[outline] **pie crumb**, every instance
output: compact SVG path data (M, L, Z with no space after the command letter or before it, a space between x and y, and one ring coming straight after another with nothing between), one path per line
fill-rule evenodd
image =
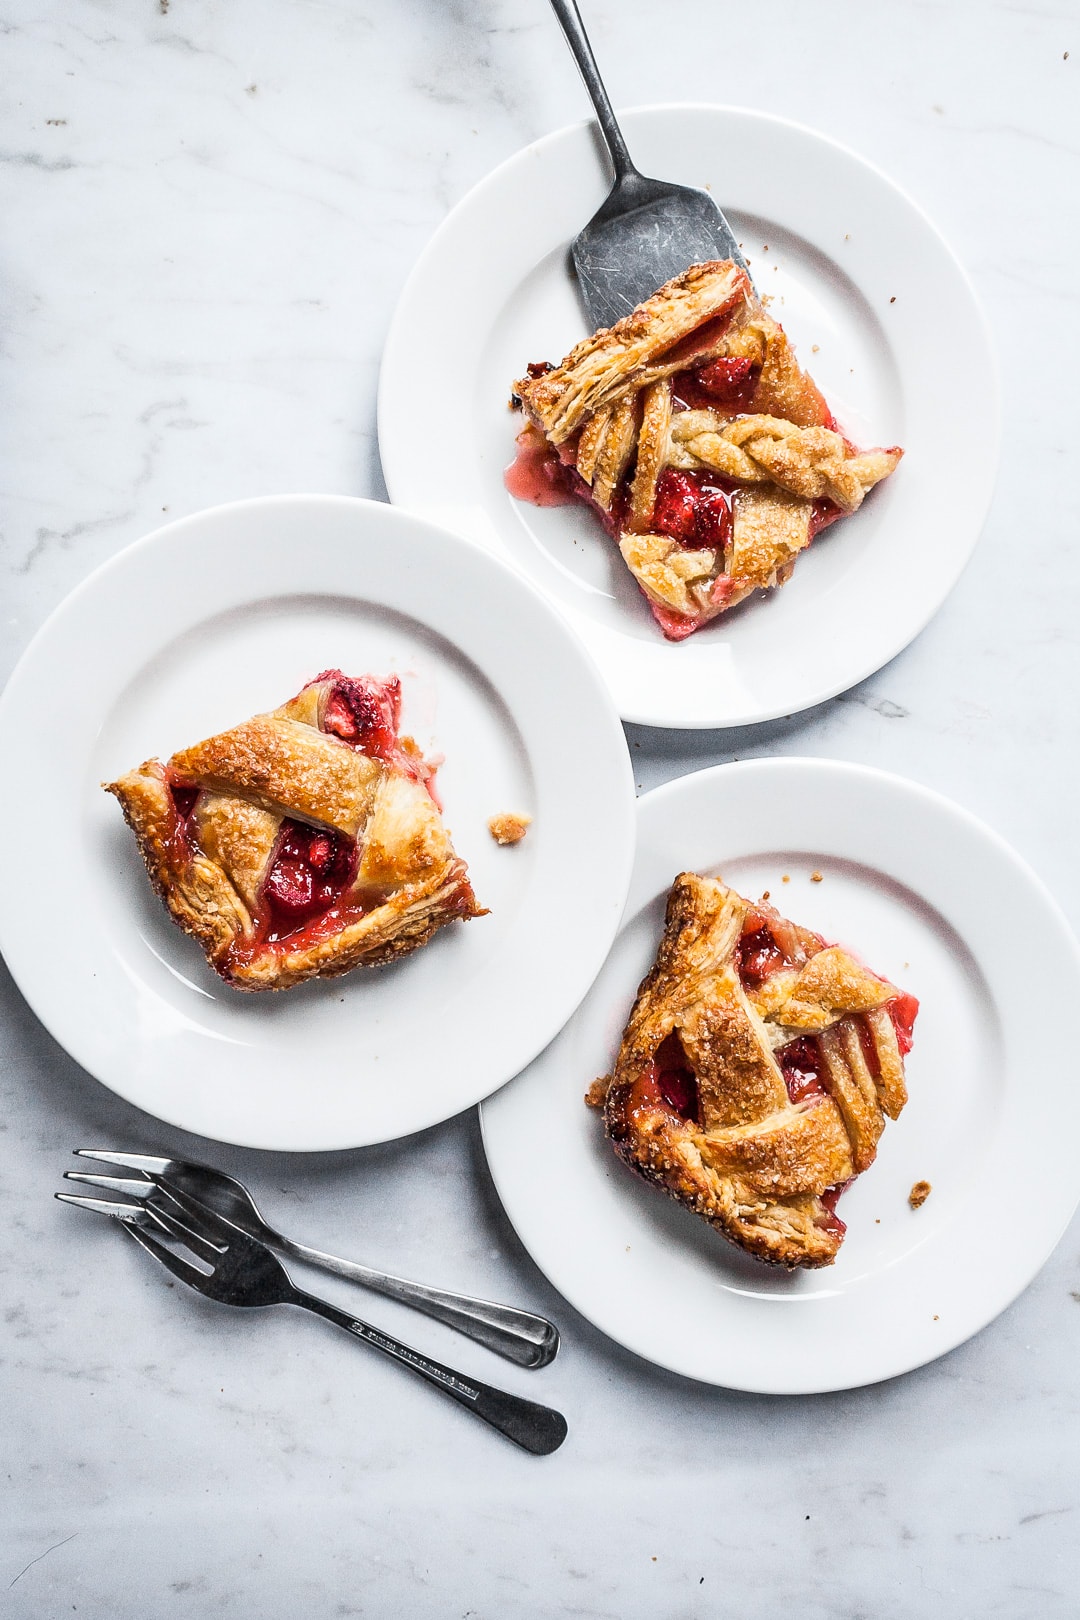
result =
M609 1075L595 1078L585 1094L585 1101L588 1106L594 1108L602 1108L605 1102L610 1079Z
M507 813L494 816L488 820L488 830L499 845L511 845L519 843L524 837L532 820L531 816L512 813Z
M921 1207L929 1196L932 1190L931 1184L925 1180L920 1180L915 1183L910 1191L908 1201L910 1206L913 1210Z
M790 875L784 874L782 877L782 883L790 883Z
M820 345L814 344L811 348L811 353L818 353L820 350Z
M770 891L764 890L761 898L764 901L768 901L770 898Z
M819 883L823 881L823 874L819 871L813 871L810 876L810 881L814 883Z

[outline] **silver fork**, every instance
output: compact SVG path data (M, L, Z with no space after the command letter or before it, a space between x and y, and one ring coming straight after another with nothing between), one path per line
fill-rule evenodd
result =
M64 1178L116 1192L130 1199L145 1200L156 1184L179 1188L210 1210L269 1247L346 1278L425 1313L522 1366L535 1369L548 1365L555 1358L560 1342L557 1328L549 1320L524 1310L436 1288L385 1273L302 1245L282 1235L263 1218L250 1193L241 1183L225 1173L200 1164L161 1157L108 1150L75 1150L77 1156L140 1172L148 1180L132 1180L68 1170Z
M269 1249L177 1189L162 1187L153 1201L132 1206L60 1193L54 1195L60 1200L113 1215L136 1242L179 1279L207 1297L224 1304L248 1308L291 1303L327 1319L417 1374L527 1451L542 1456L560 1447L567 1434L567 1423L559 1412L482 1383L435 1361L328 1302L297 1288L280 1262ZM165 1245L147 1228L150 1222L188 1249L201 1264L197 1266Z

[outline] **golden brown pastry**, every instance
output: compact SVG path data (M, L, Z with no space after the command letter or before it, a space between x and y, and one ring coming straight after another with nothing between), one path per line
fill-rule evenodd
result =
M897 447L859 451L841 432L816 384L800 367L783 329L765 310L744 270L727 260L695 265L613 326L577 345L559 366L533 363L512 394L529 418L506 482L512 494L545 505L581 499L590 503L614 540L667 638L679 641L751 593L787 582L799 554L822 528L857 509L870 489L894 470L903 452Z
M426 943L443 924L481 914L464 865L452 848L433 790L434 771L410 737L399 736L400 686L398 679L352 678L332 669L318 676L287 704L176 754L166 763L153 759L105 787L118 798L155 888L180 926L200 943L213 967L230 983L245 990L285 989L310 978L333 976L400 956Z
M586 1101L603 1109L607 1131L622 1160L687 1205L751 1255L789 1267L817 1267L833 1263L846 1228L834 1211L840 1192L873 1161L886 1116L895 1120L906 1102L903 1057L910 1049L917 1002L814 933L785 920L765 901L751 903L718 880L683 872L673 883L656 963L641 985L622 1039L613 1075L595 1082Z
M491 835L498 844L503 846L516 845L524 839L532 820L530 815L511 812L495 815L488 820L488 828Z

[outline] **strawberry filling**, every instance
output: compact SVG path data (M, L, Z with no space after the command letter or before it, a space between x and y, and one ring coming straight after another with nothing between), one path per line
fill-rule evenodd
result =
M913 1028L919 1009L919 1000L912 995L903 992L885 1005L893 1022L901 1055L905 1056L911 1051L913 1043Z
M660 1044L653 1058L641 1072L637 1083L643 1103L653 1107L661 1104L684 1120L700 1124L700 1101L697 1081L687 1059L678 1034L672 1031Z
M799 1037L780 1048L774 1054L783 1074L789 1097L792 1103L798 1103L816 1097L828 1095L824 1080L824 1065L818 1043L812 1036Z
M875 1081L880 1078L881 1066L873 1031L865 1019L859 1018L857 1026L859 1041L869 1074Z
M171 797L182 822L188 823L201 790L193 786L186 786L173 782L170 786Z
M265 943L272 944L289 937L314 919L339 906L355 874L357 855L355 842L334 830L317 829L287 818L282 824L272 859L262 886L256 931L262 934Z
M690 617L677 613L669 607L650 598L646 598L648 607L667 640L678 642L686 639L700 627L703 621L701 617Z
M696 544L696 511L698 491L692 474L669 468L662 473L658 482L651 527L686 546Z
M321 728L370 756L389 762L396 757L402 685L396 676L382 682L370 676L358 679L345 676L338 669L320 673L308 686L332 680L334 684L325 702Z
M172 829L168 836L176 858L188 860L197 846L197 836L193 821L194 810L201 790L194 786L178 781L167 768L164 779L174 814Z
M721 358L693 370L677 374L673 379L672 400L674 410L721 407L734 413L747 413L751 411L760 371L749 358Z
M442 809L435 785L436 767L429 764L411 742L402 745L398 735L401 704L401 681L396 675L384 680L369 675L359 678L345 676L340 670L332 669L323 672L304 688L329 681L334 683L323 704L321 728L361 753L404 770L425 788L437 808Z
M361 920L369 909L364 898L353 890L358 854L355 841L331 829L316 828L287 817L282 823L254 911L252 934L245 940L237 940L230 949L222 969L228 978L230 969L247 964L268 948L281 952L303 950Z
M756 989L775 973L789 966L788 959L766 922L758 920L759 915L751 912L747 917L743 932L736 948L735 959L741 983L745 989Z
M847 1181L828 1188L820 1195L820 1201L825 1207L826 1214L815 1222L822 1229L833 1234L842 1239L847 1230L846 1224L835 1212L837 1203L840 1197L854 1181L854 1176Z
M684 1119L697 1121L699 1104L697 1083L695 1077L688 1069L662 1071L658 1076L657 1083L660 1094L666 1104Z
M665 534L689 549L714 549L722 551L730 541L732 529L732 495L735 486L714 474L689 472L666 467L658 482L651 527L657 532Z
M554 449L535 431L526 428L518 437L515 460L506 470L504 476L505 487L514 498L541 507L568 505L580 498L589 500L588 487L572 467L563 463Z
M684 1119L699 1121L699 1097L697 1081L688 1061L679 1034L673 1030L661 1043L654 1056L653 1062L658 1090L665 1103Z

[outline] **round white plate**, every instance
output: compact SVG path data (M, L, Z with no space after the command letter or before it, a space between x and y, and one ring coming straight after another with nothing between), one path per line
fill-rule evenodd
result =
M17 852L32 822L35 848L48 858L6 862L0 947L24 996L56 1039L99 1080L152 1114L208 1137L266 1149L319 1150L360 1146L406 1134L451 1116L506 1082L552 1038L579 1002L606 956L624 906L634 843L633 784L622 730L599 674L559 617L521 577L476 547L380 503L324 496L279 496L215 508L160 529L104 565L64 602L32 642L0 702L0 753L33 791L0 800L0 846ZM429 753L446 756L437 778L447 823L488 916L442 930L432 943L396 964L277 993L245 994L225 986L156 900L116 802L100 790L100 782L279 704L324 667L401 675L404 726ZM498 848L485 827L489 816L523 810L535 819L522 845Z
M1080 1090L1061 1050L1062 1021L1044 1014L1080 1001L1080 951L1056 905L1029 869L999 837L956 805L901 778L837 762L775 758L722 766L670 783L639 800L638 851L624 926L591 992L557 1041L482 1111L484 1138L493 1178L515 1229L539 1266L575 1307L614 1339L655 1363L709 1383L765 1393L811 1393L872 1383L931 1361L985 1326L1029 1283L1058 1240L1080 1196ZM753 898L768 889L783 913L856 951L872 968L921 998L915 1044L906 1066L910 1100L898 1120L887 1124L876 1161L843 1197L839 1210L849 1229L836 1264L817 1272L786 1274L745 1256L693 1214L634 1176L615 1156L583 1094L594 1077L610 1070L636 987L655 956L669 883L684 868L716 873ZM907 1193L922 1178L934 1189L921 1210L911 1211Z
M564 129L528 147L495 170L458 204L433 237L405 286L386 345L380 383L378 442L392 501L471 536L512 561L556 602L598 661L624 720L683 728L734 726L803 710L851 686L883 665L914 638L941 604L973 550L990 501L997 457L999 392L986 330L966 276L932 225L909 199L868 163L817 133L759 113L729 108L681 106L641 109L622 116L631 151L644 172L712 190L745 245L753 276L851 436L865 445L901 443L906 459L858 513L819 537L784 590L747 602L678 645L666 642L613 545L583 506L542 509L512 500L502 484L522 419L506 408L511 384L531 360L559 360L587 330L568 263L568 244L603 200L609 177L591 124ZM437 416L418 404L418 381Z

